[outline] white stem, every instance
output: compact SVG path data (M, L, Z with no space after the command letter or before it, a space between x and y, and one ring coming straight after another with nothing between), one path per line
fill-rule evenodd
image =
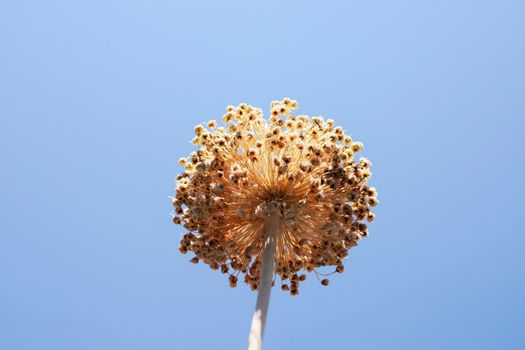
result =
M261 350L264 330L272 285L275 262L276 243L276 239L280 223L280 217L274 214L267 217L265 225L265 245L263 253L258 289L258 293L255 311L252 320L251 328L248 343L248 350Z

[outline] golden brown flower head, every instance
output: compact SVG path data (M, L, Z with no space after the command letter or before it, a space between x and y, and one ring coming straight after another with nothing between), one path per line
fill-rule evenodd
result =
M196 126L194 142L200 148L178 162L186 169L177 178L176 196L173 201L175 223L183 225L189 232L182 237L179 250L184 254L190 251L194 253L193 264L202 261L214 269L229 274L229 284L235 288L240 273L244 274L244 280L253 290L257 290L264 240L264 227L267 216L277 214L280 219L278 235L276 239L275 272L282 279L282 289L297 296L299 282L305 280L306 276L297 274L302 270L317 272L316 268L324 266L336 266L335 272L343 272L343 260L347 257L349 249L357 245L359 239L368 235L367 225L363 221L373 221L372 207L378 204L376 190L367 184L370 176L370 163L366 158L354 159L355 154L363 149L363 143L355 142L329 119L325 121L322 117L294 116L289 113L298 107L296 101L287 99L272 102L270 121L263 119L262 111L249 105L228 106L222 119L225 127L218 127L214 120L207 123L208 129L201 125ZM328 279L322 279L322 285L328 285Z

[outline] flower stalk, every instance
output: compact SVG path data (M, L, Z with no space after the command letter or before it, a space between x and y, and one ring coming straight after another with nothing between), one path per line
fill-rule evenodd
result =
M262 350L263 335L267 316L270 297L273 280L273 276L275 264L276 240L280 224L280 217L276 213L268 216L265 222L265 243L262 258L262 265L260 273L260 285L259 285L255 311L252 320L251 328L248 341L248 350Z

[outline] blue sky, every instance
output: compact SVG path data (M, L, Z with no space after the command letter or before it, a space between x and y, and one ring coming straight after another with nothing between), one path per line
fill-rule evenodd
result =
M519 1L266 1L262 2L92 1L5 1L0 3L0 247L0 349L244 349L256 295L243 285L231 290L224 276L201 265L190 264L177 250L181 229L171 223L170 212L175 177L181 170L176 160L190 152L193 125L222 115L225 105L246 102L267 110L271 100L287 96L299 100L300 113L330 117L366 146L364 153L373 163L372 184L378 188L380 203L370 236L352 251L344 273L333 278L328 288L321 287L311 275L297 297L273 290L265 341L266 349L525 349L524 198L524 160L525 68L525 5Z

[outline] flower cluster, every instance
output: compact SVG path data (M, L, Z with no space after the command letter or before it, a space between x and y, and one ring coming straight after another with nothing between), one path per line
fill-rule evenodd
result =
M264 119L261 109L245 104L228 106L222 120L225 127L218 127L215 120L196 126L193 142L199 149L185 158L181 158L178 163L186 168L177 178L176 195L174 199L174 223L183 225L189 232L183 235L179 249L181 253L194 252L193 263L203 262L213 269L229 275L230 286L235 287L240 273L253 290L257 290L264 242L264 227L267 216L277 213L280 219L276 247L274 274L280 277L282 289L294 295L298 294L299 283L307 277L301 271L314 272L319 279L318 267L335 266L335 272L344 272L343 261L348 255L348 250L356 245L360 238L369 235L365 221L371 222L375 218L370 208L378 204L376 190L368 185L371 163L365 158L356 159L355 154L363 149L362 143L356 142L330 119L289 114L298 107L296 101L287 99L272 102L270 120ZM328 285L328 279L322 279L322 285Z

